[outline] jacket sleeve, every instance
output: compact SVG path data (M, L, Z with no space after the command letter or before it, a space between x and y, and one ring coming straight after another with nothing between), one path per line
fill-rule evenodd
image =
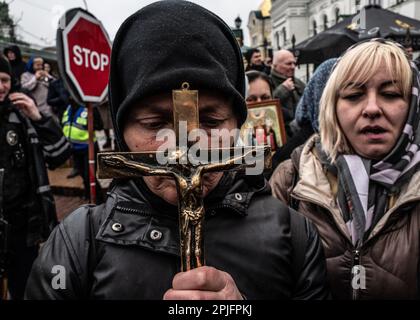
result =
M305 221L306 232L307 236L306 249L302 269L298 277L293 298L295 300L321 300L330 299L330 292L328 284L326 264L325 258L322 245L317 230L307 218L302 217ZM290 214L298 214L293 212Z
M276 87L273 93L274 97L279 99L280 101L283 113L284 120L285 122L289 122L294 119L294 106L290 104L289 100L293 97L294 97L294 91L290 91L282 84L280 84L280 85Z
M273 95L275 98L279 98L281 102L282 101L287 100L290 96L291 95L291 91L290 91L282 84L281 84L275 88L273 94Z
M43 151L45 158L47 164L49 169L55 169L66 161L70 156L72 151L71 149L71 145L63 134L61 127L58 124L51 116L42 115L42 119L38 121L33 121L31 122L34 127L38 136L39 141L42 146Z
M89 208L85 206L80 208L67 217L64 221L57 226L41 249L38 257L34 263L27 284L25 294L25 299L35 300L64 299L84 299L88 298L90 285L88 275L89 252L91 241L92 243L90 228Z
M26 90L32 91L37 85L37 80L35 75L28 72L26 72L22 74L21 79L21 87Z
M48 89L48 93L47 100L48 105L58 108L64 105L68 104L68 95L64 87L60 84L59 80L54 80L50 85Z
M59 106L59 105L61 102L61 97L59 92L58 92L56 84L53 81L49 86L48 90L47 101L48 105L55 107Z

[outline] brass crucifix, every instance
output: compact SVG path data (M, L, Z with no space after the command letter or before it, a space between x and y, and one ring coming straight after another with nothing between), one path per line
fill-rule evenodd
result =
M231 170L242 170L256 165L256 163L247 163L246 159L250 157L263 164L264 169L271 167L271 151L269 146L251 147L221 148L217 149L199 150L200 154L205 154L209 160L213 154L218 154L218 162L191 162L188 151L192 142L188 142L188 146L182 145L180 137L180 123L186 123L187 130L186 134L199 127L198 90L189 90L189 83L182 83L182 90L173 90L173 99L174 129L176 133L176 148L168 153L168 163L160 164L157 160L160 151L142 152L115 152L98 154L98 178L138 178L144 176L164 176L173 178L176 183L178 195L178 202L180 237L181 271L185 271L205 265L204 256L203 240L204 208L202 184L203 174Z

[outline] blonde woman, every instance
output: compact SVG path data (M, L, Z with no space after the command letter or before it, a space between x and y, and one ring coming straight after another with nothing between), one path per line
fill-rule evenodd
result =
M407 58L402 48L396 43L378 38L362 43L348 50L337 63L328 81L320 102L320 134L314 136L302 147L295 150L291 160L282 163L273 174L270 182L275 196L291 206L295 207L315 224L321 237L327 263L328 275L333 297L340 299L402 299L417 298L419 294L420 196L420 133L419 124L418 71Z

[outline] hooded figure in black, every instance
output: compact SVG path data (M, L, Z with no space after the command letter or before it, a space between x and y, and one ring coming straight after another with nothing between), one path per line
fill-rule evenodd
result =
M26 64L22 59L21 51L19 47L15 45L10 46L4 49L4 54L11 64L13 77L18 84L19 86L21 75L25 72Z
M9 284L9 291L12 299L22 299L24 294L25 286L32 264L38 253L40 243L46 240L57 223L54 201L48 182L47 168L54 169L63 163L70 155L71 147L63 135L61 129L52 118L40 113L33 99L25 94L16 91L12 84L13 80L11 67L7 60L0 56L0 169L4 169L4 177L0 184L0 202L2 217L11 227L9 245L6 249L6 255L5 265L1 265L0 268L5 268ZM4 244L0 243L2 250Z
M114 180L105 205L79 208L59 225L46 243L33 267L26 293L28 299L242 299L322 299L326 297L324 260L318 236L310 223L271 197L269 186L262 176L228 172L211 174L204 178L203 188L206 216L204 236L206 266L180 274L179 235L176 188L174 182L168 178L150 177ZM182 83L188 82L191 89L199 91L200 125L203 130L239 128L246 119L247 111L243 96L245 79L240 50L230 29L220 18L203 8L190 2L169 0L153 3L134 14L124 22L115 38L112 51L109 98L119 149L133 151L156 150L162 142L155 141L158 130L172 128L172 90L180 88ZM66 286L57 291L50 286L55 275L50 271L58 264L65 268Z

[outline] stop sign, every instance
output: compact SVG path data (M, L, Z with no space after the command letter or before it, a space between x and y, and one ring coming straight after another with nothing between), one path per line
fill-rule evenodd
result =
M111 44L108 36L100 21L91 16L79 11L65 28L63 31L63 47L65 71L67 75L75 87L81 99L85 102L102 102L107 94L110 66Z

